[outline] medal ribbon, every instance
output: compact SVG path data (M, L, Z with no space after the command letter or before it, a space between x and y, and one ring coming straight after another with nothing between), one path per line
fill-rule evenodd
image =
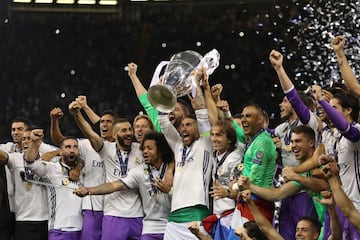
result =
M152 189L155 195L156 193L157 195L158 190L159 190L162 191L156 187L153 183L154 179L154 177L152 173L151 167L148 163L147 165L148 169L147 169L149 174L149 178ZM159 178L162 180L164 176L167 164L162 164L160 172Z
M128 161L131 149L128 151L126 157L124 161L123 160L122 155L120 149L117 148L117 153L120 167L121 175L121 176L125 176L127 173L128 165Z
M342 138L343 137L342 133L339 137L337 137L333 147L333 156L336 161L338 161L338 144Z
M227 156L231 153L227 151L222 157L220 161L217 162L217 166L215 174L215 178L217 181L218 177L218 171L219 169L222 165L226 159L227 157Z
M290 145L291 141L291 136L294 128L298 125L299 121L299 119L296 119L294 122L288 125L287 132L284 138L284 141L285 145Z
M190 147L184 146L182 151L182 155L181 166L182 168L185 164L185 161L192 149L193 145L193 143Z

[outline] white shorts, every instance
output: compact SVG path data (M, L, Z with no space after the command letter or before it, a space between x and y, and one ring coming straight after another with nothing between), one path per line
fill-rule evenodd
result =
M192 233L188 230L188 226L193 222L178 223L174 222L167 222L164 236L164 240L198 240L198 238ZM199 221L197 221L201 233L208 235L204 228L200 225L202 223Z

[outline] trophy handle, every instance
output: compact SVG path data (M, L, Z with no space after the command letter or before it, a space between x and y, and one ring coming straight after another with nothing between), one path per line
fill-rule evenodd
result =
M160 83L160 73L163 67L169 63L169 61L161 61L156 68L152 78L152 80L149 87L151 87L155 85Z

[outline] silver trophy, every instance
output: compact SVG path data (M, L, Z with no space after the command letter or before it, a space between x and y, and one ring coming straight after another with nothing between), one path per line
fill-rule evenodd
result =
M190 93L195 96L196 83L192 75L190 75L192 71L205 67L208 75L212 74L219 64L220 55L215 48L203 57L197 52L189 50L178 53L172 56L165 70L162 83L159 83L150 87L148 91L148 98L153 107L157 109L158 111L168 113L174 109L178 98L186 95Z

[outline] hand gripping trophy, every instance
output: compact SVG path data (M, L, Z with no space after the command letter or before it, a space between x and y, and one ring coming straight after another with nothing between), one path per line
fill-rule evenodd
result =
M207 53L204 57L194 51L189 50L177 53L172 56L166 67L162 83L157 80L158 84L151 86L148 91L148 97L151 104L160 112L169 113L175 108L177 98L184 96L190 93L194 96L195 94L196 84L191 72L204 66L208 75L212 74L219 64L220 54L215 48L213 50Z

